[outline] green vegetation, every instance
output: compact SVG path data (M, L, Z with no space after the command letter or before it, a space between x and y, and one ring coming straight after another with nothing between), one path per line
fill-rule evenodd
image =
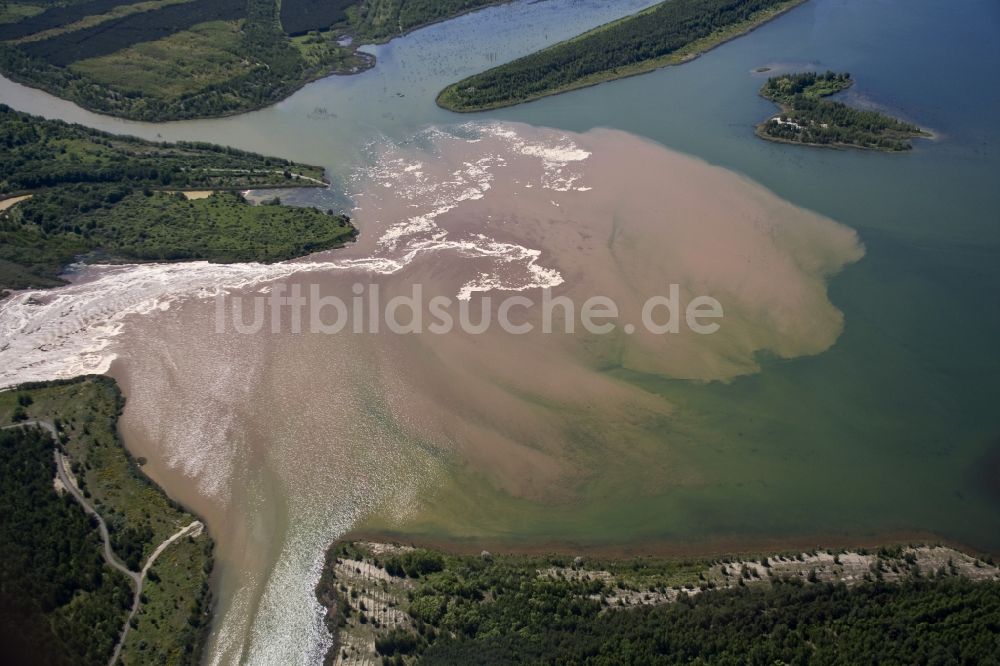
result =
M280 20L285 32L293 36L300 35L313 31L323 31L328 30L347 21L347 9L352 6L358 0L282 0L280 7Z
M213 565L212 540L203 535L196 538L184 537L174 542L159 556L147 575L143 589L143 600L123 647L121 660L124 664L140 666L147 664L171 663L197 665L209 627L211 596L208 579Z
M0 8L0 72L16 80L70 100L91 110L132 119L154 121L229 115L260 108L281 100L308 82L332 73L355 73L373 65L374 59L356 49L361 42L384 41L409 30L496 2L492 0L206 0L84 0L80 2L27 4L10 2ZM355 38L352 44L340 43L348 34Z
M109 261L123 261L204 259L222 262L247 261L278 261L338 246L353 237L354 230L346 217L312 209L276 205L252 206L233 190L257 187L305 187L322 185L322 169L207 144L163 144L106 134L75 125L28 116L0 105L0 199L31 193L32 197L0 212L0 288L48 287L58 284L61 271L79 257ZM189 200L182 194L161 191L167 189L222 190L205 199Z
M326 661L336 657L390 663L735 663L993 663L1000 638L1000 571L994 566L945 547L885 548L878 551L791 553L752 560L692 561L651 559L601 560L554 556L450 555L422 549L371 543L342 543L331 546L317 591L336 641ZM405 559L414 566L403 572L393 568Z
M138 42L158 38L206 21L217 20L235 20L243 15L243 0L193 0L182 5L162 4L151 12L132 12L119 18L110 12L102 14L110 20L92 25L87 20L85 28L78 20L68 26L60 20L58 27L48 30L45 39L21 39L14 41L19 49L31 57L58 67L62 67L88 56L99 56L114 52ZM97 0L102 7L93 10L105 13L109 4L128 5L110 0L103 2ZM58 7L31 20L41 19L53 12L63 14L68 8ZM13 29L20 27L22 22L7 27Z
M450 18L483 7L500 3L505 0L363 0L349 10L351 32L357 39L367 42L383 42L429 24Z
M8 1L6 2L0 2L0 24L5 24L17 22L40 13L45 10L41 6L34 4L21 3Z
M78 31L133 14L150 11L174 4L184 4L194 0L142 0L133 4L112 6L107 12L102 14L82 13L82 19L68 23L64 23L69 17L61 17L60 21L50 28L37 31L37 26L24 31L24 36L11 41L20 44L43 40L70 32ZM31 22L20 21L13 27L24 30ZM87 11L100 11L99 7ZM80 7L90 3L74 5Z
M159 40L139 43L108 55L76 61L69 66L71 71L82 75L95 82L109 87L130 90L148 99L178 99L197 95L201 90L222 85L235 78L249 74L254 65L243 57L241 27L239 21L214 21L202 23Z
M145 0L89 0L83 3L54 6L39 14L0 25L0 71L11 78L46 90L95 111L140 120L157 121L227 115L263 107L282 99L306 83L333 72L352 73L371 65L372 58L336 43L347 22L321 35L326 47L304 58L280 25L277 0L195 0L149 5Z
M706 592L672 604L607 614L602 618L586 611L556 621L561 609L546 604L547 599L561 594L544 594L538 603L549 621L528 620L526 630L490 634L475 628L436 643L423 655L427 662L462 664L473 658L479 663L518 663L539 660L567 663L742 663L746 660L760 664L787 663L985 663L995 657L1000 616L1000 583L978 584L961 579L944 581L913 581L898 585L872 584L853 588L830 584L808 585L798 581L778 582L768 589L740 589Z
M0 500L4 509L0 516L0 649L8 663L83 664L106 665L123 626L133 596L127 577L103 565L100 535L79 504L54 490L55 465L53 460L54 442L50 434L40 428L22 429L0 429Z
M132 192L117 186L78 185L40 194L10 210L0 224L0 259L18 264L43 284L55 282L63 267L82 254L99 261L173 261L203 259L216 262L279 261L342 245L355 235L347 217L317 210L273 205L253 206L237 192L218 192L205 199L189 200L181 193L172 194L148 190Z
M778 141L828 147L851 147L889 151L903 151L912 149L911 138L929 135L916 126L874 111L853 109L842 103L823 99L852 86L851 74L828 72L821 74L811 73L788 74L770 78L760 91L762 96L781 106L781 113L758 126L757 133L763 138Z
M66 381L26 385L0 393L0 421L41 420L53 422L59 434L59 447L68 458L80 489L107 523L114 552L135 572L158 545L196 518L170 499L141 472L138 464L124 448L117 431L117 419L125 403L112 379L93 376ZM50 622L74 657L93 651L93 660L71 659L65 663L107 663L132 601L132 591L122 575L121 582L101 560L97 532L79 509L79 517L87 527L85 545L75 550L56 545L59 538L77 538L71 530L48 530L39 519L30 525L15 513L5 512L2 528L18 530L19 539L3 538L3 548L21 548L25 554L19 561L7 556L2 561L22 580L32 580L26 562L34 565L73 555L72 566L91 567L69 577L70 563L54 574L43 567L38 571L61 590L72 590L72 579L80 582L68 605L53 608L41 588L25 588L24 595L36 600L43 614L38 620ZM212 566L212 541L204 534L194 538L184 536L167 547L146 578L140 609L127 636L122 654L124 664L170 663L197 664L208 626L210 605L208 579ZM67 496L58 495L53 486L54 468L50 437L48 445L34 444L32 459L38 459L30 503L9 501L5 506L34 511L55 511L53 501L64 508L58 511L69 514L80 508ZM3 623L4 630L20 629L23 619ZM4 473L2 480L18 478ZM33 641L33 650L43 643ZM29 455L18 447L18 455Z
M358 58L365 55L351 52L337 45L330 37L328 33L313 30L303 35L292 37L291 43L299 52L304 61L311 66L317 66L325 62L335 62L338 70L354 68L358 66L359 62ZM367 61L361 64L367 67Z
M453 111L468 112L504 107L686 61L728 40L743 34L797 5L804 0L669 0L631 16L608 24L530 55L467 78L444 89L437 98L438 105Z
M322 186L322 168L204 143L157 143L131 137L109 134L78 125L46 119L15 111L0 103L0 197L72 183L107 183L187 189L238 189L271 187Z
M18 40L32 35L43 34L66 25L74 25L85 19L91 19L119 12L128 5L120 0L36 0L30 4L0 0L0 13L14 16L12 20L0 21L0 41Z

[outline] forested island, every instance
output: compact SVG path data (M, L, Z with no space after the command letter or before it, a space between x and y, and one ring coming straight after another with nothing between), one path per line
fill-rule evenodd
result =
M254 261L279 261L342 245L356 235L347 216L307 208L284 206L277 202L254 207L238 191L250 188L324 186L322 168L208 144L196 143L164 144L108 134L77 125L30 116L0 105L0 290L52 286L62 283L58 274L76 260L117 261L169 261L203 259L219 262ZM191 190L201 191L205 198L189 199Z
M451 111L470 112L505 107L611 80L644 73L661 67L685 62L733 38L740 36L798 5L805 0L668 0L624 19L610 23L568 40L448 86L437 97L438 105Z
M610 560L588 557L481 554L457 555L412 546L366 542L344 542L331 545L316 593L327 610L326 623L335 640L325 662L407 664L420 662L448 664L564 663L581 664L648 663L982 663L994 660L1000 633L1000 572L993 562L939 546L897 546L872 550L820 550L700 561L649 558Z
M143 460L130 457L117 432L117 419L125 403L113 380L91 375L71 380L21 386L0 393L0 500L4 508L0 518L0 650L8 663L106 666L117 651L122 664L198 665L209 626L211 603L209 579L213 566L213 543L196 517L170 499L140 471ZM102 530L90 511L95 511L103 523L111 553L109 562Z
M912 150L912 138L931 136L915 125L875 111L855 109L842 103L824 99L853 85L851 74L828 71L822 74L812 72L789 74L769 78L760 91L760 95L782 107L780 113L757 126L757 135L769 140L815 146L840 148L844 147L879 150L892 152Z
M384 41L424 25L497 2L496 0L194 0L6 0L0 6L0 73L24 84L43 89L93 111L137 120L158 121L234 115L276 103L312 80L334 73L353 74L373 66L373 57L358 50L359 44Z

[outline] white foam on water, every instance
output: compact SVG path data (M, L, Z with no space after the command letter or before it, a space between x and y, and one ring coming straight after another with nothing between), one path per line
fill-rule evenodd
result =
M542 187L561 192L567 192L574 189L574 184L582 177L579 172L566 169L570 164L584 161L590 157L591 153L579 147L574 141L564 136L545 142L539 142L526 139L508 125L497 123L484 127L484 133L506 140L512 150L522 155L535 157L541 160L545 173L541 183Z
M133 315L146 315L167 309L181 299L214 297L219 292L245 288L304 270L322 270L336 265L312 262L265 265L249 263L220 265L200 261L180 264L150 264L90 267L87 271L93 278L46 291L25 291L17 293L0 303L0 388L24 382L67 378L83 374L106 372L115 357L112 342L122 332L125 319Z
M460 136L432 127L419 137L432 147L448 140L482 146L492 151L444 165L432 159L412 157L413 147L379 145L377 158L349 184L357 194L362 232L378 234L369 256L347 250L277 264L214 264L203 261L170 264L92 265L76 270L72 283L54 289L18 292L0 303L0 387L107 371L115 357L116 337L128 335L130 318L152 316L192 299L204 300L235 291L268 292L274 282L300 273L341 271L355 280L366 274L390 274L403 270L422 254L446 252L472 261L476 269L455 295L459 300L493 290L518 291L558 285L564 280L556 269L546 266L540 250L490 237L487 218L454 227L441 221L459 212L463 203L481 200L515 160L537 160L541 176L525 185L565 192L581 175L570 171L590 155L557 133L528 140L513 125L462 125ZM322 497L300 499L317 505L295 507L294 516L311 516L307 524L293 524L275 567L258 586L251 581L219 619L214 664L220 655L243 654L249 663L319 662L330 643L313 590L321 572L324 546L376 506L392 500L399 511L405 511L412 482L401 478L401 469L411 473L415 468L382 442L392 438L379 438L371 450L379 458L365 469L386 471L371 487L350 489L341 510L330 506ZM167 423L153 436L172 445L164 454L169 466L197 480L200 493L227 502L234 472L245 455L238 425L220 418L220 413L238 413L224 404L206 403L182 422ZM228 395L240 381L220 373L214 393L239 403L239 394ZM481 141L484 136L501 136L502 143ZM262 590L258 606L253 603L254 589ZM427 466L420 476L431 478L434 470ZM247 612L254 615L247 635Z
M419 256L433 252L451 252L474 259L492 259L503 273L486 273L465 283L455 296L464 301L473 293L494 290L517 291L559 285L563 279L556 270L542 266L539 251L512 243L501 243L474 231L457 236L438 225L439 218L467 201L482 199L512 156L538 159L544 173L538 186L565 193L580 177L580 173L567 171L567 165L578 165L590 155L565 136L554 133L541 139L523 137L514 125L493 123L461 125L462 137L432 126L418 137L433 146L435 142L454 141L472 144L487 136L502 138L506 149L453 165L445 178L429 177L430 164L407 155L396 145L379 145L380 157L355 177L359 183L375 183L383 196L404 202L414 213L384 226L372 256L319 261L299 260L268 265L255 263L217 264L200 261L170 264L144 264L85 267L82 279L57 289L18 292L0 303L0 389L24 382L67 378L84 374L106 372L115 358L114 341L125 330L127 319L166 310L182 300L211 298L223 291L267 288L267 283L298 273L313 271L352 271L385 274L398 272ZM379 202L373 199L362 207L376 219Z
M589 154L555 133L552 142L523 139L513 127L498 125L476 126L481 134L500 136L504 140L499 152L484 154L452 164L436 164L411 156L412 148L388 146L371 168L357 177L370 185L355 188L361 206L372 218L387 219L384 197L411 214L381 227L374 257L363 260L386 272L400 270L422 254L443 252L476 260L477 272L458 289L457 299L468 300L473 294L498 290L518 291L559 285L564 279L558 271L543 264L541 250L493 238L487 234L489 216L456 225L445 217L460 212L462 202L483 199L514 160L537 160L542 177L533 185L565 193L580 175L564 173L564 166L586 160ZM364 466L366 483L342 488L351 498L331 505L327 497L296 496L301 505L290 511L304 522L292 525L278 560L264 588L249 639L248 664L318 663L331 643L323 622L323 609L316 603L314 589L322 569L324 547L366 513L388 500L397 512L405 512L415 496L414 474L426 483L435 476L433 470L412 459L413 451L401 454L376 426L343 436L366 443L362 448L378 461ZM468 144L481 139L457 137L433 127L422 136L447 154L443 142L456 141ZM481 142L491 150L497 150L495 142Z

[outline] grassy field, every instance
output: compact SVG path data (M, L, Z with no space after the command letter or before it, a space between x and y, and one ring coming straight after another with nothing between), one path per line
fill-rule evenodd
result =
M278 0L174 0L153 3L149 0L89 0L95 4L92 14L78 6L54 7L43 14L0 25L0 70L10 77L68 99L95 111L134 119L155 121L228 115L256 109L278 101L311 80L335 72L354 72L369 66L372 60L338 44L332 37L322 50L312 50L307 60L293 44L278 22Z
M727 41L745 34L800 4L805 0L747 0L735 8L713 0L668 0L668 1L511 62L472 76L446 87L437 97L438 105L451 111L472 112L506 107L612 80L645 73L662 67L683 63Z
M208 580L212 561L212 540L203 534L197 538L185 537L175 542L159 556L147 577L143 590L144 597L122 650L122 663L128 665L198 663L197 654L200 650L211 606L211 597Z
M110 183L122 186L147 186L197 189L283 187L314 187L323 185L323 168L205 143L160 143L97 131L83 126L45 119L18 112L0 103L0 197L70 184L87 183Z
M238 20L246 15L246 4L244 0L192 0L183 4L165 4L149 11L131 11L120 17L94 25L69 30L69 26L88 18L80 15L84 10L62 16L45 13L36 20L44 30L59 33L44 39L27 41L23 38L32 36L35 32L7 41L23 53L39 62L62 69L74 61L111 54L135 44L162 38L204 22L219 20ZM112 9L122 11L120 0L91 0L116 3L113 7L101 5L91 10L105 13ZM8 33L20 23L7 28Z
M80 19L55 28L39 31L18 39L10 40L15 44L20 44L40 41L68 33L93 27L113 20L140 13L152 11L166 6L193 2L195 0L147 0L129 4L117 5L104 13L88 15Z
M36 5L25 3L6 2L0 6L0 24L14 23L26 18L36 15L44 11L44 7Z
M75 380L38 385L0 392L0 422L11 423L16 418L54 421L57 425L63 449L70 460L80 486L107 523L116 555L133 570L138 570L155 547L196 518L168 497L141 472L142 460L133 459L123 446L117 431L117 419L125 403L113 381L103 377L85 377ZM129 634L124 655L126 664L165 663L196 663L208 620L208 577L212 567L212 542L205 533L193 540L185 538L169 546L154 567L156 580L144 588L141 611ZM23 396L30 396L30 403L25 408ZM153 655L171 655L163 661Z
M298 51L303 60L311 68L322 68L325 63L332 63L337 72L349 72L364 69L370 65L370 60L352 49L344 48L337 44L338 33L328 31L324 32L314 31L308 34L291 37L291 43Z
M109 55L77 61L69 66L70 70L110 87L166 100L183 97L249 73L255 66L245 59L242 47L241 21L214 21L200 24L162 39L140 43Z

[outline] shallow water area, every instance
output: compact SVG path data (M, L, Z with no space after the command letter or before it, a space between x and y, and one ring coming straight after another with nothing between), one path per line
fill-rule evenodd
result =
M652 542L690 554L709 547L875 541L886 535L933 533L986 550L1000 548L995 476L983 472L1000 439L995 403L1000 391L1000 308L1000 234L996 226L1000 96L987 82L1000 59L1000 14L994 2L811 0L773 23L685 65L489 114L456 117L433 106L435 91L455 79L647 4L552 1L493 7L377 47L378 67L359 76L324 79L272 108L235 118L148 126L96 116L1 80L0 100L18 108L154 138L210 140L328 165L334 188L281 195L283 200L351 210L362 236L349 248L272 266L191 264L88 269L69 287L0 304L0 381L8 382L111 369L129 396L122 433L157 481L204 516L219 545L218 610L210 663L314 663L326 644L312 588L325 544L353 525L446 543L639 549ZM596 294L612 296L632 324L642 300L678 283L683 297L716 296L727 313L718 335L573 334L293 334L286 314L276 334L217 333L216 293L265 299L279 283L351 301L353 284L378 285L384 301L422 284L426 293L497 315L501 296L539 297L541 286L577 300ZM776 108L757 96L765 67L849 70L856 80L855 98L932 128L938 136L905 155L813 150L761 142L752 127ZM538 323L536 310L516 308L516 321Z
M863 253L855 235L847 228L783 202L745 179L621 132L603 130L579 135L507 123L436 128L401 146L386 143L381 157L357 175L355 219L365 232L356 245L274 268L244 266L232 270L260 275L237 284L215 283L229 294L221 301L196 292L161 312L130 319L116 350L129 403L122 425L132 447L169 488L189 487L218 541L222 573L216 654L266 662L323 644L318 612L310 595L324 543L372 513L403 525L432 518L441 508L441 491L458 493L442 505L454 509L474 500L450 480L458 468L485 479L496 501L566 503L585 499L576 488L613 454L627 456L621 474L649 444L648 422L670 417L671 406L604 376L594 368L616 356L622 368L655 366L666 376L722 380L759 370L754 357L761 350L788 357L818 353L834 342L841 328L841 314L825 299L825 279ZM701 288L720 297L730 318L717 336L679 335L669 342L653 334L595 336L537 332L520 337L499 329L399 335L391 330L294 331L290 311L278 311L278 326L246 335L237 329L252 317L232 307L262 308L277 289L353 302L355 284L386 299L411 295L418 284L425 298L440 297L496 318L501 297L517 293L537 297L543 287L580 303L598 293L621 302L622 316L637 316L639 299L676 282L686 294ZM594 428L587 451L580 451L564 414L585 409ZM667 471L666 448L646 482L661 489L691 473ZM650 173L671 183L652 188ZM540 313L528 309L525 318L539 324ZM738 269L726 268L738 254Z

